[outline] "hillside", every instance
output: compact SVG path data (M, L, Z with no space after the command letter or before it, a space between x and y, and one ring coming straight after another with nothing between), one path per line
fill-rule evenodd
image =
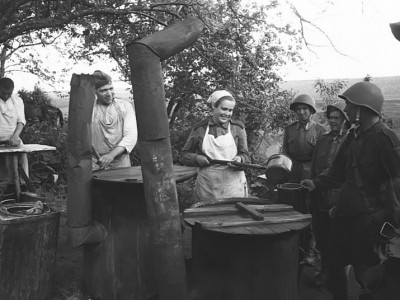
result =
M390 77L374 77L371 82L375 84L381 88L385 98L385 100L400 100L400 76L392 76ZM315 91L314 85L317 80L299 80L297 81L286 81L282 83L281 88L282 89L297 91L298 94L302 94L304 93L312 95L318 102L320 99L320 97ZM347 88L348 87L355 83L363 80L363 78L348 78L350 79L342 78L348 82ZM324 79L325 82L332 82L336 79Z

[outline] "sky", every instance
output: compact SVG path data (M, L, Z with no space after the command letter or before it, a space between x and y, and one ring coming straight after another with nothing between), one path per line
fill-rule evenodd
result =
M308 42L316 46L310 46L311 50L303 49L302 54L304 61L300 64L295 65L291 64L281 70L280 74L285 81L298 80L363 78L368 74L373 77L390 76L400 76L400 42L394 38L389 27L389 23L400 22L400 0L289 0L304 18L314 23L328 35L337 50L336 52L321 32L309 25L305 25L306 38ZM73 73L80 74L91 74L95 69L100 69L111 74L115 79L119 75L111 70L116 66L111 61L105 62L100 60L92 64L82 63L73 65L70 74L64 74L69 79ZM30 90L38 80L31 76L19 76L16 80L16 89L25 88ZM280 18L282 24L288 23L298 27L300 20L287 8ZM62 57L49 53L49 60L54 64L61 63ZM279 0L283 7L288 7L287 0ZM261 4L266 0L242 0L246 1L255 1ZM69 81L61 89L69 90Z
M317 79L321 78L326 79L333 78L337 79L348 78L363 78L368 74L373 77L390 76L400 76L400 42L395 39L391 32L389 24L400 22L400 0L334 0L330 1L320 0L290 0L303 17L317 25L327 34L340 54L334 50L327 39L316 29L306 25L306 39L311 43L317 45L324 45L324 47L310 47L315 53L308 50L303 51L304 62L300 65L291 65L282 75L285 80ZM282 16L282 22L286 21L291 22L298 27L298 20L290 13Z

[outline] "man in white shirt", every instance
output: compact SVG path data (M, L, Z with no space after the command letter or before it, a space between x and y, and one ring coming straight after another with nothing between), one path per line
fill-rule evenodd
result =
M16 147L22 144L20 137L23 128L26 123L24 111L24 104L21 98L13 94L14 88L14 82L9 78L0 78L0 146L7 146ZM6 182L11 183L12 159L10 155L2 154L0 157L0 182ZM26 174L28 174L28 163L26 154L20 154L20 162Z
M92 74L94 77L97 98L94 105L92 123L92 142L93 159L92 168L93 170L113 168L127 167L131 166L129 154L137 143L137 128L135 112L131 103L125 100L115 99L114 91L111 77L102 71L96 71Z

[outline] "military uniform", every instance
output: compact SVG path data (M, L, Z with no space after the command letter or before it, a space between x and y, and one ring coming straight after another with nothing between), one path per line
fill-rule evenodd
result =
M311 120L306 124L302 124L298 121L296 121L284 128L284 136L282 148L282 153L288 156L293 162L291 173L289 181L292 182L297 182L310 177L311 160L314 148L318 137L324 134L326 130L322 125L312 120Z
M339 189L331 189L327 190L316 190L311 193L311 203L310 208L312 215L312 224L316 242L316 248L321 251L321 276L327 276L328 269L327 254L328 244L328 240L330 233L330 222L329 211L336 203L338 196ZM331 167L334 159L337 153L347 136L347 132L341 135L331 131L318 139L314 150L311 165L311 178L315 178L317 175L327 171L329 167ZM323 284L322 280L319 284Z
M400 158L399 154L400 142L396 134L387 127L381 120L365 131L357 130L351 130L339 151L331 168L325 173L318 175L314 180L315 188L320 189L328 189L340 187L340 191L332 223L329 241L329 266L337 271L340 266L354 265L357 279L366 287L368 283L365 277L366 272L370 267L380 264L380 259L374 250L374 245L379 242L379 231L382 225L386 221L396 224L393 202L393 186L397 185L400 179ZM333 286L332 290L341 288Z

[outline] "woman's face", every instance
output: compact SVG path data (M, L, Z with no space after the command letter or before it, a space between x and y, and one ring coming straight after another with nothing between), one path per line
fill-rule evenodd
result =
M213 119L215 123L219 124L223 124L227 122L231 119L233 111L234 108L236 103L235 101L227 100L223 99L225 100L220 101L220 104L216 107L214 107L213 114Z

